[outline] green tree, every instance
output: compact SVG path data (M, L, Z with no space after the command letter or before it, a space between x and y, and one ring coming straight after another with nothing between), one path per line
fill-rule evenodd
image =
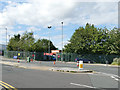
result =
M34 50L38 52L48 52L49 46L49 40L45 39L40 39L42 40L38 39L37 42L34 43ZM56 50L57 49L50 40L50 52L52 50Z
M117 28L113 28L113 30L108 30L106 27L102 29L103 28L97 28L93 26L95 25L91 25L87 23L85 27L86 28L80 27L77 29L76 29L71 38L69 41L69 42L66 46L65 44L64 52L76 53L81 54L85 54L83 53L89 54L87 53L93 54L91 53L104 54L119 54L120 50L120 39L119 41L120 35L120 30L119 32Z
M50 50L56 50L57 48L53 45L54 44L50 41L46 39L38 39L35 43L35 40L33 36L33 32L25 32L21 37L20 34L16 35L13 35L15 36L11 38L8 44L7 49L10 51L27 51L34 52L32 51L41 52L48 52L48 48L49 42L50 42Z
M18 41L19 43L20 40L20 34L16 35L13 35L15 36L11 38L7 46L7 49L10 51L17 51L19 47Z

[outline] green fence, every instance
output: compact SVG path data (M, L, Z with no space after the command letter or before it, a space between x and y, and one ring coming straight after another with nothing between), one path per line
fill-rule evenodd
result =
M61 61L61 57L63 57L63 61L67 62L71 61L74 62L76 57L78 56L78 54L72 53L66 53L60 54L62 53L57 53L56 55L56 59L57 61Z
M14 56L18 56L18 58L23 59L25 59L29 56L31 59L41 61L42 60L46 61L49 60L49 56L45 55L43 54L45 53L35 52L30 52L16 51L5 51L4 54L5 57L9 58L13 58ZM50 60L54 60L51 58L50 56ZM20 56L17 55L20 54Z
M80 54L70 53L66 53L60 54L62 53L57 53L56 55L56 59L57 61L61 61L61 57L63 56L63 59L62 60L66 62L74 62L75 60L75 58L79 57L77 58L82 58L91 60L96 63L106 63L107 60L109 62L107 63L112 63L114 58L120 58L120 55L110 55L96 54ZM43 60L44 61L53 60L52 56L48 57L50 56L44 55L44 53L36 52L27 52L13 51L4 51L4 56L8 58L13 58L14 56L18 56L18 53L20 53L20 57L18 58L22 59L26 59L27 57L28 56L33 59L35 60L42 61Z
M83 59L81 58L86 59L92 60L94 63L104 63L105 64L107 60L109 62L107 63L112 63L114 58L119 58L120 56L120 55L111 55L97 54L83 54L85 55L81 54L70 53L66 53L60 54L62 53L57 53L56 57L57 61L61 61L61 57L63 56L63 61L68 62L70 61L73 62L75 61L75 57L76 59L77 57ZM58 56L59 56L59 57L58 58Z

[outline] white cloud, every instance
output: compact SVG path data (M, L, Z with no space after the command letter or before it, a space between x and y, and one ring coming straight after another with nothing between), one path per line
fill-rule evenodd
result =
M92 24L98 25L105 24L118 24L118 3L116 3L118 0L109 0L83 0L85 1L81 0L27 0L25 1L29 3L22 3L22 4L8 0L5 0L9 3L8 7L7 5L1 13L0 11L0 25L3 25L9 27L8 30L8 35L14 36L13 35L18 33L22 34L26 31L20 30L22 31L15 31L11 30L14 28L12 26L15 24L29 25L32 27L27 28L28 33L29 32L32 30L34 32L43 30L38 28L35 26L39 26L42 28L46 27L45 28L49 25L52 25L55 29L57 31L61 30L61 26L60 22L62 21L64 22L64 26L69 24L73 24L84 25L88 22ZM51 36L51 40L54 40L54 44L57 45L55 46L61 48L61 35L56 35L58 36ZM49 39L49 37L44 36L39 36L38 33L33 36L37 39ZM0 35L1 35L5 37L5 31L4 31L0 33ZM49 36L49 32L44 33L43 31L43 35L47 35ZM66 41L66 43L64 40L64 45L69 42ZM18 29L21 29L21 27L18 27ZM64 35L64 38L68 36ZM59 43L56 42L59 41ZM11 29L10 27L11 25Z
M41 31L41 29L39 28L34 27L32 26L33 27L28 27L27 30L29 32L34 31L32 32Z
M46 27L46 26L50 24L55 26L59 24L62 21L64 21L65 26L66 25L70 23L81 24L83 25L84 24L87 22L93 23L96 24L105 24L103 23L112 24L110 23L115 24L117 23L117 11L118 11L117 7L117 3L110 2L112 3L106 2L108 3L102 2L103 3L99 2L94 3L84 2L79 2L73 3L74 0L37 0L28 0L27 3L20 4L18 3L14 3L14 6L12 2L4 9L2 13L0 13L0 20L1 20L0 24L3 25L11 25L16 23L30 25L38 25ZM87 20L86 16L87 16L91 17L88 19Z
M57 48L62 49L62 41L58 42L60 43L54 43L54 44ZM63 47L64 49L64 45L68 44L70 42L67 41L63 41Z
M51 39L54 40L62 40L62 35L54 35L56 36L52 36ZM63 35L63 38L66 38L67 36L68 35Z

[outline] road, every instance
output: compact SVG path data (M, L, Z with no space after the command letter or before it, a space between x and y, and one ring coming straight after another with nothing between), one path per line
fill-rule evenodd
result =
M86 88L118 88L118 80L115 79L118 77L112 77L113 75L117 75L118 71L118 68L114 67L105 66L89 65L85 64L87 65L83 66L87 69L93 69L103 73L91 74L79 74L65 73L49 71L37 70L28 69L20 68L8 65L6 65L2 64L2 81L18 89L19 90L21 88L83 88L81 89ZM53 63L54 62L42 62L41 64L38 62L24 63L26 62L19 62L26 65L45 66L43 65L50 66L54 66ZM75 64L58 63L57 62L55 67L74 67L76 68ZM14 60L13 62L15 62Z
M96 65L84 64L84 69L88 69L93 70L99 72L101 72L111 74L118 75L118 70L120 70L120 67L111 66L101 65ZM78 68L76 64L77 63L64 63L56 62L56 65L52 64L54 63L50 61L41 61L41 64L40 61L32 62L29 64L30 63L26 63L26 61L21 61L20 63L27 65L31 65L40 66L45 66L58 67L65 67ZM14 60L14 61L12 59L11 62L16 62L18 62ZM10 61L11 60L4 60L6 61Z

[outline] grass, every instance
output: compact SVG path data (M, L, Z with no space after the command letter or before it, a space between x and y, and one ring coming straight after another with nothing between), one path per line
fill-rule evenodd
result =
M76 71L69 71L72 73L76 73Z

